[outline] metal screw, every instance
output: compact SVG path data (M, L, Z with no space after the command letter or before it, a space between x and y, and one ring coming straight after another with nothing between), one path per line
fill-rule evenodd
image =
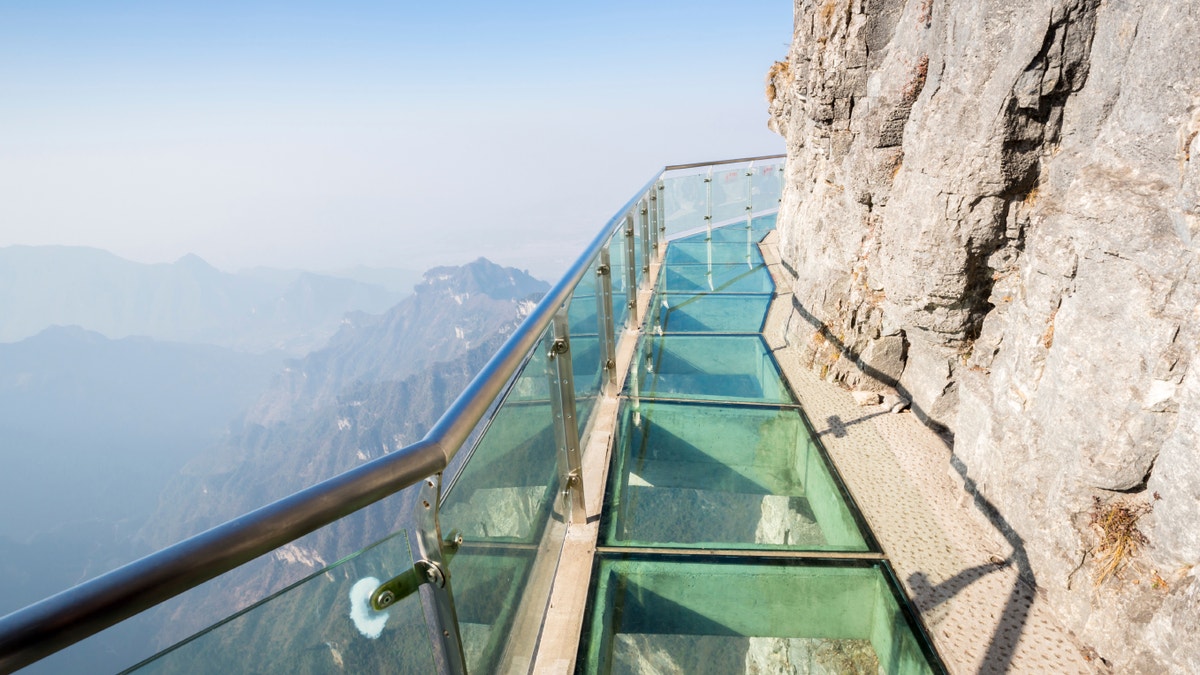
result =
M395 600L395 594L390 590L386 590L381 593L377 599L377 605L381 607L386 607L391 605Z

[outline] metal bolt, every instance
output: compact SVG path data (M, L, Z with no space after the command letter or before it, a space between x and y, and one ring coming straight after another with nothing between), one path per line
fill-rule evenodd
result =
M569 350L569 346L565 338L557 338L552 342L550 353L551 358L558 354L566 354Z
M381 607L386 607L391 605L395 600L395 594L390 590L386 590L381 593L377 599L377 605Z

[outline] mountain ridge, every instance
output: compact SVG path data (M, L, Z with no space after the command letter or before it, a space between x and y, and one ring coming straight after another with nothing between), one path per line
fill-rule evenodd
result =
M285 351L297 357L323 344L337 329L345 313L356 311L375 313L385 311L405 296L378 285L338 277L301 271L228 273L221 271L193 253L186 254L174 262L148 264L131 261L101 249L72 246L12 246L0 248L0 342L14 342L33 335L49 325L78 325L115 339L139 334L167 341L207 343L248 352Z

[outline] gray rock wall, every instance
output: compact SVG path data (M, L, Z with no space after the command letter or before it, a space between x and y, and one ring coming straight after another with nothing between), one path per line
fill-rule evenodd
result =
M1078 637L1121 672L1200 672L1200 600L1200 429L1200 308L1200 3L1069 0L796 0L794 41L787 59L769 74L770 126L788 139L788 178L780 217L781 251L797 278L790 342L822 376L860 390L898 391L925 422L944 431L967 478L998 509L993 519L1023 540L1034 579ZM1129 568L1095 585L1104 558L1094 514L1106 514L1116 505L1153 509L1136 523L1147 540Z

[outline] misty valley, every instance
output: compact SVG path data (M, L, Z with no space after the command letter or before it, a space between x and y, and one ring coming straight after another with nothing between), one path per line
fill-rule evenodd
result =
M94 249L16 246L0 249L0 507L0 616L419 439L549 287L525 272L480 259L462 266L433 268L421 276L404 270L350 270L344 276L264 269L234 274L221 272L193 255L168 265L142 265ZM122 669L403 526L412 500L401 493L31 667L28 672L111 671Z

